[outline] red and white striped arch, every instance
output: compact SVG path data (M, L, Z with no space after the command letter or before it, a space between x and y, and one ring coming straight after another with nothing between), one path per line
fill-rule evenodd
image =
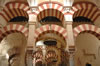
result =
M46 59L47 64L48 63L52 61L52 59L57 59L58 61L58 55L57 57L56 53L49 52L48 54L47 52Z
M49 51L49 53L47 53L46 57L47 59L50 58L54 58L52 57L57 58L56 52Z
M35 60L35 63L42 61L43 57L42 52L37 52L34 54L34 58L38 58ZM46 54L46 58L47 60L45 61L49 62L49 58L55 58L59 57L55 54L57 53L51 52L50 52Z
M34 58L41 58L42 60L43 55L42 57L42 52L36 52L34 56Z
M37 59L36 61L35 59L35 64L39 62L40 62L44 61L41 59ZM34 61L33 62L34 64Z
M38 5L38 10L33 13L29 13L32 14L33 14L37 16L38 14L38 20L40 20L45 17L48 16L54 16L58 18L62 21L64 20L64 15L69 14L71 13L66 13L66 11L64 9L63 5L60 4L56 2L45 2L43 3Z
M28 28L25 28L24 26L16 24L11 24L9 25L8 25L4 27L1 29L0 30L0 40L1 40L6 36L12 33L19 32L23 33L27 38L28 34Z
M9 21L13 18L19 16L23 16L27 18L28 18L28 16L27 12L29 9L29 7L27 3L19 2L8 2L5 6L2 12L0 12L4 15L3 16L7 22Z
M55 9L45 9L47 10L43 10L42 13L41 11L37 17L38 21L39 21L44 18L48 16L53 16L57 18L61 21L63 22L64 18L64 15L62 14L63 13Z
M76 38L81 32L85 32L90 33L94 35L99 39L100 39L100 28L97 27L93 25L87 24L84 24L80 25L76 27L73 29L74 35Z
M35 32L35 39L38 40L39 36L40 36L46 33L50 33L50 31L52 31L58 35L60 34L60 36L64 38L65 41L67 38L67 33L66 29L60 26L53 24L51 25L47 25L41 26L41 27L36 29Z
M43 57L42 52L43 51L37 51L33 56L33 58L36 58L35 63L40 62L41 62ZM34 64L34 59L33 62Z
M73 4L72 10L74 13L73 18L80 16L86 17L92 21L95 22L98 17L100 16L100 12L96 5L90 2L86 1L80 1L82 2L77 2Z

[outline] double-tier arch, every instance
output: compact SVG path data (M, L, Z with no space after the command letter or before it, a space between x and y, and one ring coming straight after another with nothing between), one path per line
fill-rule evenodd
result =
M68 12L65 10L63 5L57 2L50 1L52 2L44 2L39 4L37 10L33 12L29 12L30 15L35 15L35 18L36 16L38 21L39 21L45 17L49 16L53 16L57 18L62 22L67 18L65 18L65 15L72 15L73 13L74 12L70 10L70 12ZM64 23L62 23L62 24L63 24Z

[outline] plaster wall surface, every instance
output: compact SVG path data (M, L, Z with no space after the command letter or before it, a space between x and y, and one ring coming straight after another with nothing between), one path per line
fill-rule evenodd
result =
M91 66L99 66L100 65L99 60L100 62L100 56L98 55L98 51L100 50L98 50L100 46L100 42L94 35L87 33L84 34L80 34L77 38L75 42L76 42L75 46L76 44L76 51L74 59L75 59L75 66L85 66L86 63L89 63L93 65Z

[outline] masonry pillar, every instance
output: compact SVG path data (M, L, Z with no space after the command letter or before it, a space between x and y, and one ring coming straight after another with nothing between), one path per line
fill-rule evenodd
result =
M29 61L29 66L33 66L34 65L35 66L35 59L33 60L28 59L33 57L31 57L32 53L33 55L33 52L37 51L35 49L35 37L34 39L35 35L36 23L37 22L36 17L34 14L29 14L29 20L28 25L29 23L29 28L28 41L27 48L27 52L31 52L30 56L29 54L30 57L27 59L31 61ZM34 64L33 62L34 60Z
M74 46L74 38L73 33L72 22L66 22L66 26L67 34L67 43L70 49L70 46Z
M35 30L36 22L32 21L30 22L29 23L29 29L28 42L28 48L29 50L34 49L35 49L35 38L34 40L35 34Z
M36 24L37 20L36 22L36 16L35 16L32 14L33 15L29 15L29 28L28 41L28 50L35 50L35 38L34 40L35 34Z
M73 56L75 49L74 41L73 30L72 25L72 21L67 21L66 24L67 36L67 42L66 40L68 48L67 46L66 49L67 50L68 50L70 56L69 59L69 64L70 66L74 66L74 57L73 59L74 54Z
M74 55L72 54L70 54L69 60L69 64L70 66L74 66Z
M33 66L36 66L36 58L33 58Z

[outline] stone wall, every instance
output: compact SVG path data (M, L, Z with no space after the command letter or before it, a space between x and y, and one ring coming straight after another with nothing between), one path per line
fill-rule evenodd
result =
M14 33L12 34L11 34L6 37L1 41L0 46L0 66L8 66L9 62L11 65L12 66L25 66L25 54L26 42L27 44L26 39L22 34L18 33ZM14 55L15 53L15 57ZM10 57L10 61L9 59Z

